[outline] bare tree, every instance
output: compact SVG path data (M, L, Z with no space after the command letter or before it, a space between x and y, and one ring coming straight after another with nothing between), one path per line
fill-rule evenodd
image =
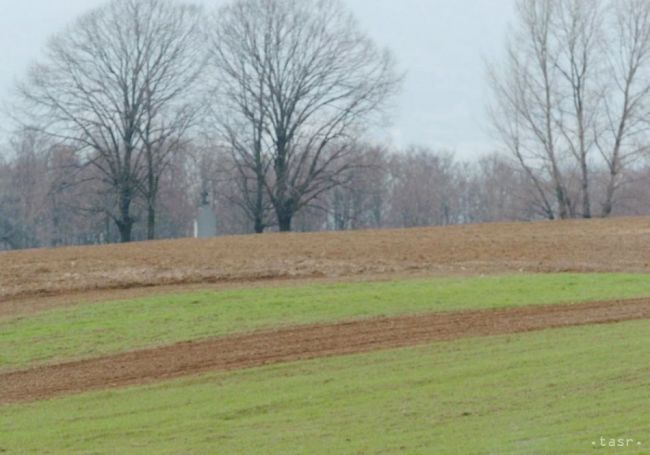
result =
M437 152L425 147L410 147L405 152L393 154L390 164L391 178L391 205L389 217L389 225L393 227L416 227L436 225L446 225L458 223L458 199L460 192L456 184L458 171L457 164L452 154L448 152Z
M582 216L587 219L592 217L589 161L594 150L599 130L600 111L604 90L601 75L606 72L606 65L601 56L603 33L603 9L601 0L566 0L557 6L557 18L553 28L555 39L559 44L560 56L556 65L563 79L560 84L559 113L556 120L564 142L563 146L569 149L576 161L579 173L582 204Z
M623 183L624 171L636 161L642 153L647 151L648 137L648 126L650 95L650 82L647 75L650 70L650 3L643 0L620 0L611 3L609 9L609 45L606 49L609 68L609 77L604 104L603 134L598 137L598 148L606 164L609 173L602 208L603 217L612 214L616 200L616 195Z
M467 193L465 198L471 202L467 203L465 218L468 222L488 222L522 220L530 220L547 216L544 208L538 205L539 199L535 196L536 189L528 177L521 169L517 162L511 158L498 153L483 156L475 163L469 171L469 180L463 191Z
M554 39L554 21L560 6L559 0L522 0L517 3L518 23L519 27L508 42L506 62L498 69L494 65L490 70L490 77L494 98L491 119L504 144L517 159L537 189L537 194L549 218L567 218L571 216L571 203L563 170L564 153L558 146L561 134L557 126L559 119L557 107L561 104L558 83L562 75L558 68L562 46Z
M48 186L46 153L50 145L43 136L32 130L24 129L14 133L9 142L9 148L12 159L3 170L0 200L4 219L2 223L3 235L3 241L13 248L24 248L45 246L39 241L48 221L46 211Z
M367 145L362 147L359 160L359 165L349 171L351 175L346 179L346 183L333 189L327 196L327 209L332 219L332 229L339 230L370 228L378 228L382 227L386 210L389 202L390 179L387 149L375 146Z
M636 164L640 155L647 150L647 126L650 85L647 78L650 50L650 3L643 0L519 0L518 5L518 28L511 36L504 65L499 69L493 64L490 74L494 98L492 121L502 140L536 188L539 203L549 218L592 217L592 199L595 195L601 201L603 217L611 214L627 168ZM592 175L603 165L610 171L607 184L596 193L592 184Z
M253 181L251 193L259 215L263 205L262 186L268 195L276 214L280 231L289 231L295 214L330 189L340 184L349 167L355 150L352 139L373 116L381 111L386 100L397 88L399 80L395 73L393 59L387 51L381 51L360 31L357 22L338 0L240 0L217 11L212 50L219 96L224 104L226 121L220 123L242 174ZM243 167L249 169L252 177L242 171Z
M260 31L246 28L256 26L256 11L252 9L254 5L240 3L218 10L211 47L214 84L215 88L212 110L213 124L208 125L209 130L216 126L217 138L214 142L223 142L222 146L215 146L216 153L227 149L230 156L219 166L237 192L227 195L229 200L240 207L252 222L256 233L262 233L269 225L268 215L270 202L266 190L266 180L270 169L271 144L267 132L268 122L265 104L268 98L267 79L267 64L263 62L255 43L245 40Z
M104 183L113 193L115 204L107 209L119 229L121 241L130 242L135 221L131 205L143 189L151 215L157 193L158 176L165 166L171 148L166 144L170 137L176 138L187 128L188 108L184 99L198 74L197 66L201 64L199 40L196 36L201 15L198 7L169 0L114 0L83 16L49 43L44 62L34 66L21 90L31 121L43 126L45 131L84 150L89 164L98 170Z
M150 12L157 15L154 20L159 28L157 35L151 40L156 47L147 63L152 77L147 78L143 105L144 119L140 134L146 159L146 177L141 188L147 207L147 239L154 239L156 230L156 207L161 179L165 171L172 163L174 154L182 150L187 132L195 126L204 106L198 99L199 91L197 86L206 63L206 56L202 19L199 9L190 5L180 6L160 0L156 0Z

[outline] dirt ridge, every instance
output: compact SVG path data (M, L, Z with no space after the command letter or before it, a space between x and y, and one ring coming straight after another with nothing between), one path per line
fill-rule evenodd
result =
M522 307L492 310L477 310L348 321L328 324L315 324L254 332L195 342L186 342L156 348L139 350L102 357L1 373L0 378L0 404L34 401L80 392L152 383L214 371L226 371L286 362L366 352L465 338L522 333L547 329L597 324L605 324L650 318L650 298L617 301Z
M279 280L307 280L317 278L346 279L379 275L407 275L412 273L433 275L523 272L650 272L650 217L526 223L508 223L394 230L223 237L205 240L191 239L90 247L77 247L17 252L0 252L0 308L14 299L39 298L45 299L75 292L140 288L170 285L221 284L242 282L251 283Z

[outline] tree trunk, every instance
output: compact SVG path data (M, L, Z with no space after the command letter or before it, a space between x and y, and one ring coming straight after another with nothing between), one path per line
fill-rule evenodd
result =
M119 207L119 219L115 220L120 233L120 239L122 243L127 243L132 241L132 229L134 222L130 215L130 207L132 199L130 190L126 189L121 191Z
M613 211L613 207L614 203L613 202L615 191L615 183L616 175L612 174L610 177L610 181L607 188L605 201L603 204L602 213L602 217L606 218L610 217Z
M561 185L558 184L556 187L556 196L558 201L559 211L559 216L562 220L570 218L566 196L564 190Z
M263 174L261 161L258 158L258 163L256 167L256 190L255 213L254 217L255 229L255 233L262 234L266 227L264 220L265 209L264 206L264 193L265 189L264 174Z
M156 203L158 188L158 179L155 174L154 165L154 153L152 147L148 146L146 151L147 159L147 191L146 195L147 203L147 240L155 240L156 211Z
M292 232L292 222L293 214L290 209L283 208L277 211L277 214L280 232Z
M264 233L265 227L264 221L263 220L261 216L257 215L255 217L254 226L255 232L256 234L260 234Z
M275 160L275 170L277 179L275 193L275 206L280 232L290 232L292 229L291 224L294 213L293 206L293 201L288 197L287 176L287 172L284 148L285 140L278 141L278 150L282 151Z
M132 222L122 222L120 221L116 223L120 234L120 239L121 243L127 243L131 242L132 238L132 226L133 226Z
M147 230L147 240L155 240L156 236L156 211L155 207L153 203L148 203Z
M617 190L617 181L619 177L621 167L619 165L619 156L622 140L621 142L622 133L621 133L623 126L621 126L619 130L619 135L615 144L611 162L609 166L609 179L606 191L605 201L602 205L602 217L605 218L610 217L613 211L615 194Z
M582 179L583 205L583 218L588 219L592 218L591 208L591 204L589 192L589 182L588 169L585 161L582 165L582 171L583 175Z

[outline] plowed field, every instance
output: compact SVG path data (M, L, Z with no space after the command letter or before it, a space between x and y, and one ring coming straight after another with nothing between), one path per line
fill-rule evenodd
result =
M196 240L166 241L125 245L0 253L0 302L44 296L61 296L81 292L199 284L242 283L247 285L270 280L301 280L319 278L347 280L378 276L440 275L512 272L587 272L650 272L650 218L631 218L608 220L498 224L440 228L332 233L246 236Z

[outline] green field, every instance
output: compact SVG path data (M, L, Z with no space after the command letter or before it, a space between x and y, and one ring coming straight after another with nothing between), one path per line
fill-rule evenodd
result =
M650 373L648 362L650 321L546 331L532 334L434 344L428 346L283 365L164 383L157 386L87 394L33 404L0 408L0 448L11 453L182 454L402 454L581 454L593 452L592 443L604 438L634 438L634 446L613 453L650 453ZM595 453L612 453L608 448Z
M553 275L524 275L476 278L442 278L393 282L316 285L303 287L238 290L223 292L202 292L78 306L0 321L0 368L14 368L36 363L86 357L189 340L220 336L257 329L316 322L330 322L348 319L443 311L491 308L650 296L650 277L646 275L600 274L557 274Z
M215 373L152 385L88 393L32 403L0 406L0 454L414 454L519 454L650 453L650 320L551 330L526 334L468 339L395 350L290 363L226 373ZM86 304L0 320L0 353L3 370L158 345L289 325L405 314L650 297L650 275L601 274L556 274L469 278L445 278L191 293L112 302ZM624 438L628 448L598 447L602 441Z

